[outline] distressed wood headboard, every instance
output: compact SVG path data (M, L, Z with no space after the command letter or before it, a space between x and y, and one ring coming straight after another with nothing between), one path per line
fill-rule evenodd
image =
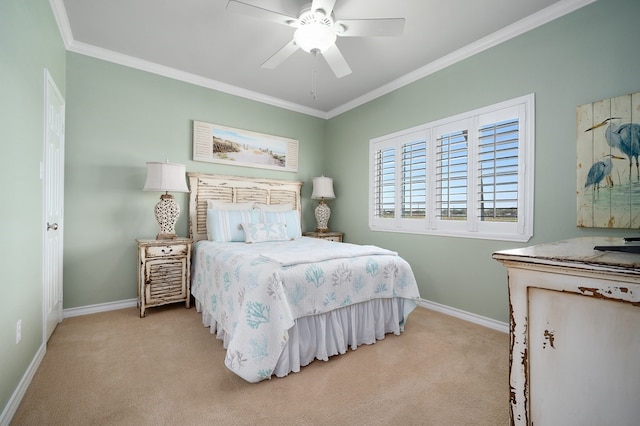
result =
M301 214L301 189L304 182L298 181L291 181L235 176L230 176L195 173L188 173L190 193L189 202L189 235L195 242L207 238L206 220L207 212L207 200L213 200L234 203L251 201L266 204L291 204Z

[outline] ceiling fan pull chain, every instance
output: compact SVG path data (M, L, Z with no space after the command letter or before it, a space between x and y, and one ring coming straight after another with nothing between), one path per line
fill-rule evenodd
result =
M315 67L312 71L312 75L311 94L314 100L317 100L317 96L316 79L316 72Z
M314 59L314 64L312 68L311 83L311 94L314 100L317 100L317 74L316 70L317 60L317 53L313 53Z

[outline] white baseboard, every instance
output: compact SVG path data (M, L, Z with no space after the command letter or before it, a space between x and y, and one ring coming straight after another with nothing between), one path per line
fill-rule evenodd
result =
M0 426L8 426L16 412L33 378L43 359L46 352L46 344L42 344L33 359L18 385L8 402L0 416Z
M509 324L455 308L427 300L423 299L419 303L420 306L449 315L505 333L509 333ZM133 307L137 306L137 299L129 299L120 301L90 305L74 308L68 308L63 311L63 317L66 318L103 312Z
M78 316L110 311L115 310L133 307L137 306L137 299L130 299L119 301L99 304L89 305L81 307L63 309L63 318L68 318Z
M423 299L419 303L420 306L452 316L489 328L505 333L509 333L509 324L462 310Z
M505 333L509 333L509 325L506 323L465 311L445 305L423 299L419 303L420 306L449 315ZM63 312L63 317L66 318L103 312L133 307L137 306L137 299L126 300L66 309Z

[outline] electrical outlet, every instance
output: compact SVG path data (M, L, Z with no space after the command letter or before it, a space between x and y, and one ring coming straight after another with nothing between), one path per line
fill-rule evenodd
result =
M18 320L17 324L16 325L16 344L18 344L21 340L21 320Z

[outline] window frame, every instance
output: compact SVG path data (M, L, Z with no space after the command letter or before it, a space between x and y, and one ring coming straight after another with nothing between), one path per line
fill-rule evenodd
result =
M499 103L371 139L369 143L369 202L368 213L370 230L375 231L409 233L483 239L526 242L533 236L534 191L535 117L535 102L534 93ZM518 127L517 152L517 221L488 221L476 216L482 203L479 199L480 129L489 124L497 124L506 119L517 119ZM454 220L444 220L438 217L439 202L437 185L438 161L438 136L457 131L467 131L467 136L466 219ZM403 187L402 168L403 146L423 139L426 143L426 209L424 218L402 218L402 191ZM376 161L377 153L383 149L393 149L395 161L394 193L395 203L393 217L377 217L376 193L377 189Z

